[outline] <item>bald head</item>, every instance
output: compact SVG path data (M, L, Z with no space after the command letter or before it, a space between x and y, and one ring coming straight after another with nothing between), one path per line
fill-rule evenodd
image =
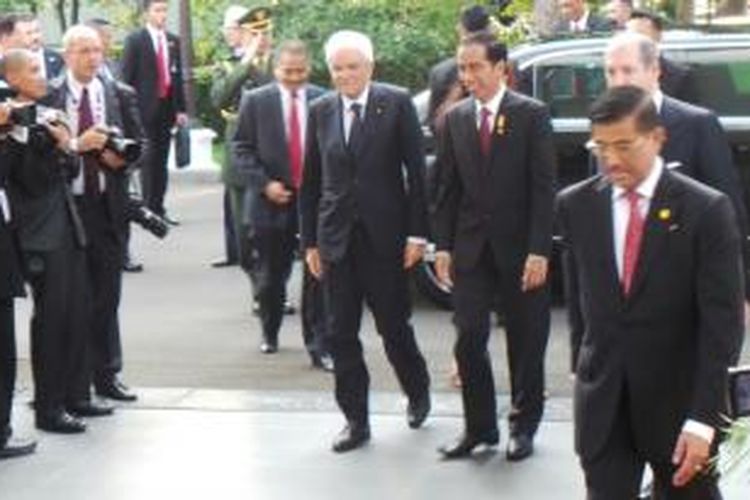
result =
M0 64L0 73L11 88L17 92L19 100L27 100L34 101L39 99L45 95L46 91L46 82L42 75L38 60L30 50L26 49L19 49L10 49L6 51Z
M610 42L604 54L604 61L605 73L608 87L613 87L625 85L634 85L639 87L651 94L657 90L659 85L659 49L651 39L639 33L625 32L614 37Z

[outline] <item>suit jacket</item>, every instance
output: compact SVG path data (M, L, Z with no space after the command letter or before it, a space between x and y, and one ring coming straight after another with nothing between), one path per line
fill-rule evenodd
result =
M154 124L155 114L158 109L158 101L156 53L148 30L144 27L128 35L125 40L121 64L122 80L134 88L138 96L138 104L143 124L148 128L158 124ZM170 65L168 69L171 77L171 92L169 97L171 104L172 115L167 117L170 127L176 113L186 111L179 38L171 33L166 34Z
M232 161L246 187L244 209L242 216L242 223L254 227L286 227L290 218L297 219L296 203L281 206L271 202L264 196L264 189L270 181L279 181L294 191L289 162L286 131L280 90L278 84L271 83L244 94L239 111L238 127L232 139L231 148ZM309 85L305 87L305 97L309 108L310 103L324 92L322 88Z
M458 80L458 65L455 57L451 57L440 62L431 68L429 76L429 82L430 96L428 104L428 108L427 123L435 130L435 122L437 111L441 104L445 101L451 88Z
M48 48L43 48L46 76L47 74L47 80L52 80L59 76L63 72L64 66L64 60L58 52Z
M360 223L369 236L376 254L391 257L402 254L408 236L426 237L427 231L422 134L415 109L407 91L390 85L372 82L364 115L362 135L355 145L345 143L342 114L343 102L338 92L323 96L312 104L308 116L304 178L300 194L302 242L305 248L318 247L324 260L337 261L345 255L354 223Z
M11 220L6 220L8 214L0 213L0 301L24 295L23 284L19 255L18 241L14 227L14 220L11 212ZM5 189L7 195L9 180L11 169L15 167L6 151L7 144L5 139L0 139L0 188Z
M698 97L692 76L692 72L689 66L677 63L661 55L659 59L660 69L659 85L664 93L674 98L685 102L696 103Z
M105 110L105 122L108 127L120 129L124 137L142 141L142 148L145 147L145 135L136 106L136 101L133 89L127 85L101 76L96 76L102 84L104 90ZM122 239L127 229L127 223L125 209L128 198L128 169L113 170L102 166L101 171L105 177L106 188L104 194L108 210L108 218L111 224L110 229L114 231L116 236ZM52 107L65 110L69 91L66 76L51 82L45 102Z
M687 177L665 169L657 186L646 221L640 254L630 294L626 297L622 292L615 261L611 187L600 175L566 189L558 198L559 217L568 269L575 274L580 293L569 298L570 304L582 311L585 329L577 364L575 392L575 448L585 459L595 456L604 446L621 399L626 394L629 401L631 427L635 441L647 454L646 459L669 460L677 437L686 419L692 419L717 428L721 423L720 414L724 411L728 367L743 338L743 283L741 277L740 238L730 200L725 195Z
M480 151L474 98L465 99L448 113L439 143L438 160L438 196L435 216L437 244L438 249L452 251L456 266L472 267L477 261L485 244L489 242L499 265L519 264L530 253L549 257L551 253L555 172L556 165L551 123L546 105L508 89L501 101L492 132L492 145L489 159L483 157Z

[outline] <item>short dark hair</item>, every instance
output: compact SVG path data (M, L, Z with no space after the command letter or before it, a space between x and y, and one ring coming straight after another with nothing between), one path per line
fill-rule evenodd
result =
M476 45L483 46L485 49L486 57L491 63L496 64L501 61L507 61L508 53L507 47L503 42L499 41L495 35L487 31L477 32L463 37L459 43L459 47L466 47L472 45Z
M489 26L490 20L490 16L485 7L479 5L475 5L466 8L461 12L460 21L461 27L467 32L471 33L480 31L485 29Z
M592 125L601 125L612 124L631 116L635 117L637 129L642 132L648 132L662 125L653 99L649 93L639 87L631 85L625 85L608 88L591 106L589 112L589 118Z
M658 14L654 12L649 11L640 9L637 9L632 11L630 19L643 19L649 21L654 28L659 32L663 32L665 25L665 21L663 17Z
M156 3L167 3L168 5L169 0L142 0L142 8L144 12L153 4Z
M14 32L18 23L25 22L29 22L35 20L36 18L33 14L22 12L24 13L9 13L5 14L0 17L0 36L9 36Z
M309 51L307 46L303 41L295 39L284 40L274 51L273 56L273 63L275 67L278 63L282 54L286 53L294 55L304 56L309 62Z

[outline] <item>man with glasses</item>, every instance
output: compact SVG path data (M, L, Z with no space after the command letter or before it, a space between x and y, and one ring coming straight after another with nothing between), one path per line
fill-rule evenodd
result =
M602 173L567 189L558 196L558 215L565 251L566 268L578 284L578 293L568 297L570 307L580 312L586 328L576 366L575 396L575 446L583 468L589 500L629 500L637 497L646 463L655 473L655 498L721 499L714 474L708 468L726 412L727 372L743 339L743 287L740 233L730 198L667 167L659 154L667 135L650 94L638 87L629 85L610 88L591 108L592 138L588 145L599 161Z

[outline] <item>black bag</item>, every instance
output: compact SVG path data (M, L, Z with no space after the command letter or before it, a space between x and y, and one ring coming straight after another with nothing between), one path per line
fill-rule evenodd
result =
M729 372L729 388L730 392L729 396L731 417L733 418L746 417L750 416L750 366L742 366L744 367L731 368Z
M191 163L190 146L190 130L188 126L177 126L174 137L175 143L175 163L177 168L185 168Z

